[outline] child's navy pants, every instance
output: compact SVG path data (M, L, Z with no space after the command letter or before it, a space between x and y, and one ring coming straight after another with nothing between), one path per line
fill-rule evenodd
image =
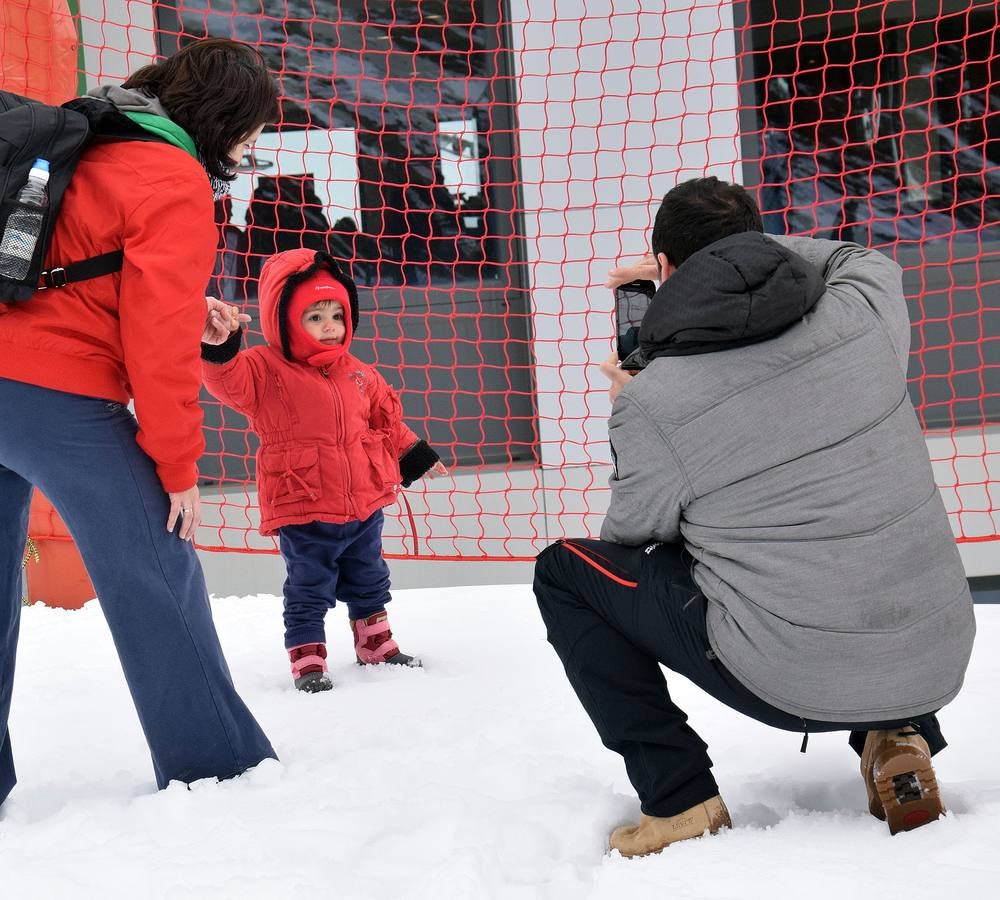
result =
M316 522L279 528L279 548L286 565L287 575L284 587L285 648L290 648L309 643L325 643L324 617L338 600L346 604L350 619L365 618L384 609L391 598L389 570L382 555L382 530L384 518L380 509L366 520L337 524Z
M214 626L201 567L193 545L165 531L170 502L157 477L152 460L138 447L136 420L122 404L0 379L0 534L0 804L16 782L7 723L10 706L21 605L21 564L25 548L32 485L36 486L50 499L72 534L100 599L151 754L157 785L162 788L171 780L189 782L206 777L231 777L276 754L235 689ZM24 691L52 690L51 679L46 686L21 685ZM52 659L52 679L60 679L60 660ZM63 725L52 721L53 733Z

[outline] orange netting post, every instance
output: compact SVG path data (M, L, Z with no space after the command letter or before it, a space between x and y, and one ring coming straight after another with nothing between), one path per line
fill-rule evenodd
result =
M0 88L50 104L60 104L76 96L78 75L77 58L79 39L75 20L65 0L18 0L18 2L0 4Z
M77 95L77 54L79 40L75 20L65 0L23 0L0 6L0 85L3 89L51 104L61 104ZM40 601L50 606L77 609L96 595L79 552L67 528L50 503L41 493L36 491L32 503L29 526L29 543L25 556L27 583L26 601L31 603Z
M48 606L70 609L79 609L96 594L79 552L65 524L48 500L36 490L32 501L29 524L29 545L25 559L27 582L26 603L41 602Z

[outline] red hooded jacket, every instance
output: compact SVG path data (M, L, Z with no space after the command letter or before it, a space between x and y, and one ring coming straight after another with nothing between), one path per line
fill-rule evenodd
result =
M400 399L374 368L359 361L348 350L358 317L356 291L331 257L306 249L281 252L267 261L258 284L261 327L268 344L239 351L241 336L238 331L223 346L202 346L204 386L220 401L247 416L261 443L257 455L257 482L261 515L260 533L268 536L284 526L319 521L337 524L368 519L376 510L394 503L400 485L422 475L437 459L437 455L403 423ZM345 343L332 349L315 342L316 355L309 361L299 361L310 340L299 323L303 301L294 291L326 275L345 285Z

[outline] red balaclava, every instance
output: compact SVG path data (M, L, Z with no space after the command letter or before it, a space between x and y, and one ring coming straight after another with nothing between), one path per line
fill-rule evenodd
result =
M286 326L288 330L291 355L297 361L317 367L323 367L336 363L347 353L352 337L352 328L350 300L346 288L327 272L320 270L295 288L288 304ZM333 346L329 346L311 337L302 326L301 318L307 308L314 303L327 300L340 302L343 310L345 331L343 343Z

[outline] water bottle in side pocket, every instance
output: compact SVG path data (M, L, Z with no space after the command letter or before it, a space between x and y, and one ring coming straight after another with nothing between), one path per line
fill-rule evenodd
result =
M42 234L45 213L49 201L48 194L49 164L47 160L38 157L32 166L27 181L16 197L16 205L9 214L0 242L0 276L18 280L27 276L38 241Z

